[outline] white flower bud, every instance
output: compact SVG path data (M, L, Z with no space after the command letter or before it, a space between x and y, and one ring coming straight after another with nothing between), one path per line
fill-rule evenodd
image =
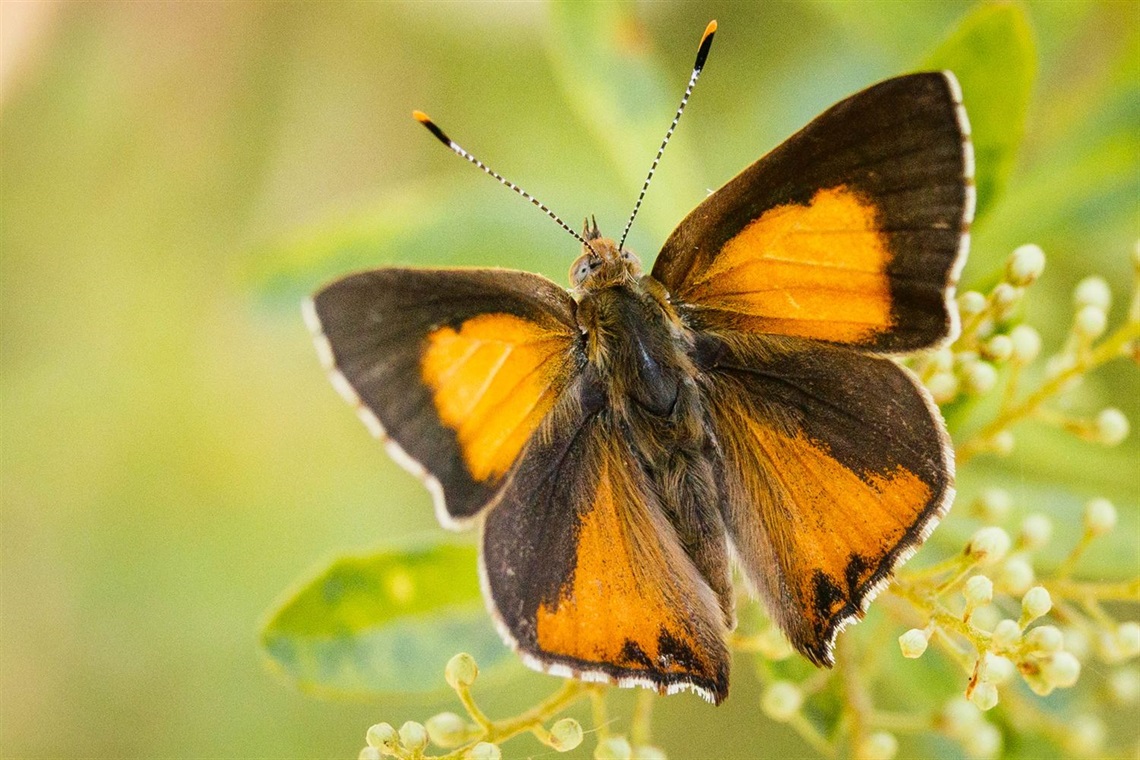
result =
M402 744L405 748L414 752L422 751L428 745L428 735L424 726L418 722L408 721L403 724L399 730L399 737Z
M941 712L940 721L946 733L961 740L966 736L970 735L982 721L979 711L963 697L959 696L947 702Z
M389 723L380 723L372 726L367 730L366 739L368 746L375 748L384 754L395 755L400 743L399 737L395 729Z
M967 555L976 558L979 564L984 566L993 565L1001 561L1010 549L1011 539L1006 531L998 527L986 527L976 531L966 548Z
M977 324L975 331L977 337L982 341L990 337L994 332L996 326L995 319L991 317L983 317Z
M1062 650L1064 639L1062 632L1053 625L1042 625L1027 631L1024 637L1025 644L1033 651L1043 653L1053 653Z
M1103 334L1107 326L1107 314L1103 309L1096 306L1089 305L1081 308L1075 315L1073 329L1080 336L1088 340L1094 339Z
M467 741L468 731L468 723L458 715L452 712L444 712L431 717L425 723L425 727L432 742L438 746L445 748L452 748L457 747Z
M961 294L958 299L959 307L962 314L968 316L972 316L982 312L986 308L987 300L984 295L976 291L968 291Z
M594 756L595 760L630 760L632 756L632 748L626 738L618 736L608 738L598 744L594 752Z
M1097 440L1102 444L1108 446L1115 446L1127 439L1130 429L1129 419L1118 409L1110 407L1102 410L1093 421Z
M979 353L972 351L961 351L955 354L955 366L962 369L979 360Z
M1021 545L1028 549L1033 550L1041 548L1050 541L1053 531L1053 523L1047 516L1040 514L1031 514L1023 521L1019 538Z
M1051 597L1046 589L1041 586L1034 586L1022 597L1022 617L1023 623L1028 623L1048 613L1052 607Z
M1114 630L1108 629L1102 629L1097 634L1097 649L1100 659L1109 663L1118 663L1125 659L1121 653L1118 641Z
M1015 672L1015 665L1010 659L987 651L983 657L979 672L981 680L994 684L1000 684L1009 680Z
M959 382L957 376L950 372L938 372L930 377L926 383L927 387L936 403L943 404L953 400L957 396L959 388Z
M1021 298L1023 291L1019 288L1015 287L1008 283L1002 283L998 284L991 293L991 297L995 305L1002 309L1006 309L1014 304Z
M997 383L998 375L993 365L984 361L977 361L964 368L964 381L968 391L976 395L984 395L993 389Z
M898 751L898 741L894 735L883 731L878 731L865 736L855 749L854 757L858 760L893 760Z
M992 600L993 594L993 583L989 578L984 575L975 575L967 580L964 589L964 596L968 606L975 607L987 604Z
M478 666L473 657L465 653L458 653L450 659L445 668L445 678L448 684L454 689L468 687L474 683L478 675Z
M939 349L932 354L930 358L930 364L935 372L949 372L954 367L954 355L952 349L947 346Z
M1022 365L1028 364L1038 357L1041 349L1041 338L1037 330L1028 325L1023 324L1015 327L1010 331L1009 336L1012 345L1011 360L1016 363Z
M1073 626L1068 626L1063 631L1063 636L1066 650L1068 651L1080 660L1088 659L1092 652L1092 643L1086 633L1080 628Z
M1099 756L1103 750L1107 732L1105 725L1099 718L1091 715L1079 715L1068 722L1064 736L1064 745L1066 749L1076 755L1088 757Z
M1000 610L992 603L978 607L972 611L971 620L974 626L982 630L991 630L1000 621Z
M1009 281L1015 285L1026 286L1037 280L1043 272L1045 265L1045 254L1039 246L1032 244L1026 244L1015 249L1007 261L1006 274Z
M973 506L973 510L979 518L990 523L1004 522L1012 507L1013 501L1008 491L1001 488L991 487L982 490Z
M1133 622L1126 622L1117 626L1115 634L1117 646L1122 659L1129 659L1140 654L1140 624Z
M1085 512L1084 521L1086 530L1093 535L1103 535L1113 530L1117 522L1117 513L1113 504L1105 498L1094 498L1085 504Z
M468 760L501 760L502 756L501 750L497 745L486 742L479 742L466 752L465 758Z
M803 692L796 684L786 681L777 681L766 690L762 697L761 706L765 713L774 720L781 722L785 722L798 712L803 703L804 697Z
M924 630L918 629L911 629L902 634L898 639L901 651L904 657L912 659L919 658L926 650L928 646L928 637Z
M1002 747L1002 737L1000 731L991 724L982 722L970 735L963 738L963 748L971 760L992 760L1000 754Z
M1013 450L1015 444L1015 440L1012 432L1008 430L1002 430L997 433L990 439L989 444L993 452L999 456L1008 456Z
M1022 635L1021 628L1016 621L1006 619L999 622L992 631L992 641L995 646L1002 650L1007 650L1013 648L1020 642Z
M1016 596L1022 595L1031 588L1035 580L1034 570L1028 561L1021 557L1011 557L1000 566L996 574L997 585L1003 592Z
M1110 308L1112 297L1108 283L1101 276L1093 275L1081 280L1075 288L1073 297L1075 307L1079 309L1086 306L1094 306L1106 311Z
M357 760L381 760L382 755L379 749L370 746L366 746L359 751Z
M997 705L999 698L998 692L995 684L983 681L976 684L970 696L970 700L979 710L988 711Z
M1064 651L1057 651L1041 662L1041 675L1047 682L1056 687L1069 688L1077 682L1081 669L1080 663L1071 653Z
M989 339L986 343L984 349L985 355L997 362L1004 362L1012 356L1013 350L1013 344L1012 340L1008 335L998 334Z
M1131 704L1140 700L1140 670L1123 668L1112 673L1107 682L1110 694L1118 703Z
M563 718L553 724L550 730L550 744L557 752L566 752L577 748L583 740L583 730L579 722L571 718Z

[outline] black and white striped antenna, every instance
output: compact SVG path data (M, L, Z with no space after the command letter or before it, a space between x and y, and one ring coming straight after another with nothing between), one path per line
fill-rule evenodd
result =
M420 111L414 111L412 116L430 131L435 137L452 151L468 161L507 187L532 203L584 245L589 246L585 238L564 222L547 206L522 188L500 175L464 149L452 140L424 113Z
M702 70L710 50L714 34L717 28L717 22L713 19L705 29L700 42L693 70L681 101L674 118L654 159L618 245L619 251L624 246L624 242L638 213L655 172L666 147L676 128Z

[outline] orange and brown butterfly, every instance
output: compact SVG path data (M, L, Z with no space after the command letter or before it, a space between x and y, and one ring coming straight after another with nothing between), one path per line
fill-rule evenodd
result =
M648 275L635 255L588 223L581 234L462 149L422 113L415 116L448 147L541 207L582 243L567 290L538 275L506 270L385 268L353 274L323 287L305 309L333 382L394 457L426 482L445 527L481 527L480 569L486 601L503 637L530 666L553 674L673 692L688 688L719 704L727 695L730 663L725 634L734 627L733 564L798 650L817 665L831 665L836 634L860 615L895 568L921 544L947 509L953 493L953 456L939 411L915 377L888 357L944 345L959 329L952 291L965 256L974 202L972 147L958 84L948 71L901 76L879 83L833 106L699 204L667 239ZM670 135L709 53L716 22L703 34L695 66Z

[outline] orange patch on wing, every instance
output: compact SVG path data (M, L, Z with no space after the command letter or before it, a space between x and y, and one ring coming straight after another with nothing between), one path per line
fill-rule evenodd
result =
M842 186L817 191L807 205L791 204L770 208L727 243L709 268L687 285L681 295L690 302L740 315L745 327L758 331L846 343L861 343L892 327L889 281L886 269L890 256L874 204Z
M442 327L430 332L421 362L421 378L431 390L436 409L443 424L455 431L465 463L473 478L480 481L500 478L509 470L524 445L553 405L557 392L555 382L564 368L563 360L570 338L567 332L554 332L539 324L508 314L485 314L468 319L458 329Z
M627 669L708 676L708 666L688 622L679 616L687 608L676 600L668 565L650 525L637 529L629 506L637 497L623 480L613 484L609 463L605 463L591 508L583 514L577 538L577 553L572 586L565 590L553 606L540 605L536 619L538 645L547 653L572 657L586 662L611 664Z
M774 539L778 561L817 631L821 632L834 615L865 591L863 586L914 525L923 517L932 496L932 488L915 474L900 465L888 472L856 474L834 458L825 443L809 440L800 432L790 436L748 419L747 425L759 453L771 463L767 475L775 481L768 486L778 498L772 513L765 514L765 524L780 535ZM827 580L822 581L815 571L822 571Z

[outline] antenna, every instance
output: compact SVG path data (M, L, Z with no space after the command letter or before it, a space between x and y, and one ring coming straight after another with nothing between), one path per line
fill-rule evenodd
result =
M551 209L520 187L506 179L479 160L453 141L422 111L413 111L413 117L432 133L435 137L452 151L477 167L536 206L575 238L588 247L589 245L582 235L575 231L558 217Z
M626 225L618 245L618 250L622 249L624 242L637 215L647 191L664 151L676 128L702 70L710 50L714 34L717 29L717 22L713 19L705 29L700 42L693 70L681 101L674 118L662 142L639 194L632 213Z

